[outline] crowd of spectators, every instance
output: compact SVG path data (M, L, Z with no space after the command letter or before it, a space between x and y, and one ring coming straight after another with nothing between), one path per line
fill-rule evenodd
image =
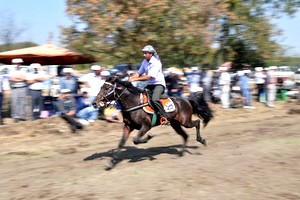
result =
M99 119L104 119L111 122L122 122L121 108L117 104L113 104L105 110L95 109L92 105L93 101L107 77L114 73L120 76L127 76L121 72L111 71L98 65L91 65L90 72L79 77L75 75L72 67L64 67L61 72L59 79L59 93L56 98L52 98L50 107L45 107L45 95L43 95L43 90L46 82L54 78L46 74L41 65L37 63L31 64L26 71L22 70L22 59L12 59L13 70L9 73L9 82L11 109L11 117L16 123L20 121L26 120L26 109L29 105L31 112L31 120L48 117L52 115L58 115L69 124L71 131L74 132ZM166 82L166 93L172 97L186 97L194 95L198 93L203 93L205 99L211 107L215 103L219 103L223 109L236 108L232 104L231 100L237 98L241 101L242 107L248 109L256 109L252 104L252 99L260 103L264 103L270 108L274 107L277 93L277 84L276 76L274 76L275 66L264 69L260 67L255 68L252 72L248 67L235 73L230 73L232 62L226 62L215 70L210 70L211 67L207 66L200 68L196 66L186 69L169 68L164 70L164 74ZM2 113L3 95L3 91L8 89L5 85L3 76L0 76L0 124L3 125ZM133 83L138 87L142 87L145 85L137 83ZM30 96L30 105L27 103Z
M9 91L8 94L10 105L10 115L16 124L18 121L35 120L49 117L52 115L58 115L70 125L70 129L75 133L78 129L82 129L84 125L94 122L99 118L99 114L103 114L102 110L95 109L91 104L98 93L106 78L106 77L110 75L109 72L99 65L92 65L90 72L80 77L74 74L74 70L69 66L64 66L56 76L52 76L46 73L40 64L34 63L27 67L23 66L23 60L19 58L12 60L12 64L9 71L6 76L0 75L0 121L2 126L4 123L2 113L3 100L5 95L5 91ZM58 84L57 91L51 94L43 91L50 89L48 88L49 84Z
M206 101L207 101L210 106L214 103L221 103L221 108L226 109L241 107L247 109L256 109L252 104L253 100L262 103L271 108L275 106L275 102L279 95L284 91L280 86L280 81L276 74L277 66L271 66L266 68L258 67L255 68L251 71L248 65L247 67L242 66L241 69L233 73L231 69L233 63L229 62L226 62L213 71L208 68L202 68L201 70L197 67L192 67L188 70L190 71L169 69L165 71L166 82L168 95L177 97L184 96L189 96L198 92L202 92ZM234 105L235 100L239 100L239 106ZM299 69L294 75L300 74ZM295 82L300 85L297 81L295 76Z

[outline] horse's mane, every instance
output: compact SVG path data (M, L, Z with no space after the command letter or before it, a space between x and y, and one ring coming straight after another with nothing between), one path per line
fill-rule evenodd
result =
M111 82L115 82L125 87L125 89L126 87L128 91L133 94L139 94L143 92L144 90L140 88L136 87L130 82L126 81L122 81L121 78L117 77L109 77L107 80L107 81L113 83Z

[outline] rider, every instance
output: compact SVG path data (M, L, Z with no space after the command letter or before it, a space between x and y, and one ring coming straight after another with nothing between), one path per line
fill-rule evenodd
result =
M162 64L156 51L151 45L147 45L142 49L143 55L144 53L144 58L138 71L129 77L128 81L130 82L137 81L147 81L147 85L145 88L149 89L152 93L152 102L154 103L155 111L159 112L162 118L162 124L166 125L169 124L170 119L168 115L165 111L160 101L160 99L165 90L166 86L164 75L162 71Z

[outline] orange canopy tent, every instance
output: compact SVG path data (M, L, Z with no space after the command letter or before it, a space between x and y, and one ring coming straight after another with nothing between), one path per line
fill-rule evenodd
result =
M22 58L24 62L24 65L29 65L32 63L39 63L42 65L64 65L79 64L92 63L96 61L93 56L85 55L72 51L68 49L56 46L50 43L39 46L32 47L2 52L0 52L0 63L7 64L11 64L12 59L17 58Z

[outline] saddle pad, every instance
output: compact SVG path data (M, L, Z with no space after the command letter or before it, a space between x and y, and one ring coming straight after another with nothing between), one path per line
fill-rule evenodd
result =
M170 98L161 98L160 101L161 102L163 106L165 111L167 112L171 112L175 111L175 106L173 102ZM154 112L154 110L150 105L146 105L148 106L143 107L143 110L148 113L151 114L155 113ZM140 96L141 103L148 103L148 96L145 94L141 93Z

